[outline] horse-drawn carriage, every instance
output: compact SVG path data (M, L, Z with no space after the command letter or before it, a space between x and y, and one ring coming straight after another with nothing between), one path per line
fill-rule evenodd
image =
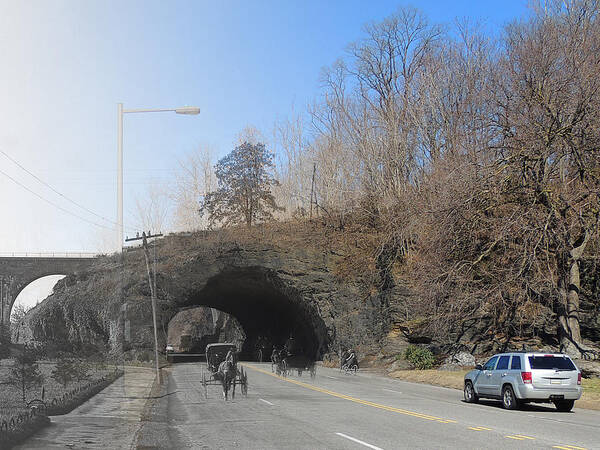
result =
M221 385L223 389L223 396L226 401L228 398L228 392L233 384L232 396L232 400L235 396L236 385L240 385L241 391L243 395L247 395L248 383L247 375L242 366L238 368L237 353L237 349L236 344L224 343L207 344L206 351L207 371L202 370L202 383L207 397L207 385Z
M301 376L303 372L309 372L311 378L315 378L316 374L316 366L314 360L303 355L289 355L283 351L278 353L274 352L272 356L272 371L275 371L279 375L285 377L293 370L297 371L298 376Z

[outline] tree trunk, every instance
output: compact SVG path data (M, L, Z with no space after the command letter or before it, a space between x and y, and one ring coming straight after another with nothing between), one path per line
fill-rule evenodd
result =
M582 256L588 241L587 231L573 246L567 259L567 263L560 275L559 287L561 306L558 313L558 319L559 323L558 332L562 351L566 352L571 356L580 357L584 349L581 336L579 319L580 303L579 295L580 289L580 275L579 262Z

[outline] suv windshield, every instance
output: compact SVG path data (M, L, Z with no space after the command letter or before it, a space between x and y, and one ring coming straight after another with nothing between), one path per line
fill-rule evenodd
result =
M532 370L537 369L572 370L576 370L574 365L570 359L566 357L554 356L530 356L529 359L530 366Z

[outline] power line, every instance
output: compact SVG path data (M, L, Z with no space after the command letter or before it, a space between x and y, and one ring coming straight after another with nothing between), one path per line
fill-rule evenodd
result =
M66 196L49 184L30 171L0 148L0 153L1 153L12 162L39 182L44 185L63 198L78 207L93 215L98 217L114 225L118 225L117 222L100 215ZM110 227L90 221L51 202L14 179L4 172L1 172L14 182L35 195L63 211L91 224L112 230L114 227ZM133 231L135 229L127 227L128 231Z
M30 171L9 155L0 148L0 153L1 153L20 168L27 173L33 177L38 181L66 200L89 213L94 215L104 220L113 224L113 225L117 225L116 222L101 215L95 212L73 200L69 198L57 190L52 186L46 182Z
M83 221L96 226L110 230L114 230L114 228L101 224L91 221L71 211L66 209L47 199L29 188L6 173L0 169L0 173L2 174L18 185L50 205L62 211Z

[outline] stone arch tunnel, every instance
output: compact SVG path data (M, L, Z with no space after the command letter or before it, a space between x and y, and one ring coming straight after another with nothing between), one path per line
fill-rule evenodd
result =
M208 279L202 289L190 291L179 307L207 306L222 311L236 318L244 330L246 337L242 350L243 357L252 359L254 347L260 337L272 345L282 347L291 336L298 352L318 358L326 352L329 339L326 325L320 315L317 307L306 300L299 291L284 281L274 270L259 266L248 267L227 267Z
M263 243L246 244L242 247L233 240L222 241L216 246L210 246L200 241L193 247L190 240L178 236L169 242L168 252L177 256L176 261L167 256L158 264L158 273L163 275L158 284L159 295L169 299L168 312L163 319L167 324L181 311L198 307L208 307L227 313L238 321L246 336L242 351L245 357L250 357L256 349L255 345L259 338L266 338L268 349L271 345L282 347L292 335L297 350L311 357L320 358L330 351L332 342L336 339L336 315L341 305L349 305L357 297L352 286L341 284L331 269L330 255L321 250L304 248L286 249Z

